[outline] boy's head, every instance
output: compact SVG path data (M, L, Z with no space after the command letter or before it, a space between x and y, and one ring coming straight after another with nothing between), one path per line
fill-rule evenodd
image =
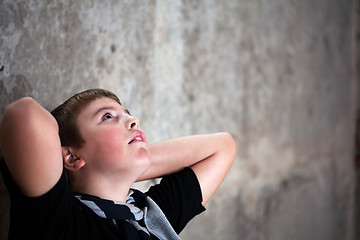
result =
M119 98L113 93L107 90L99 89L90 89L74 95L66 101L51 112L51 113L55 118L58 123L59 127L59 134L62 146L69 146L73 147L78 148L82 147L84 141L80 133L78 123L78 117L80 113L88 104L97 99L106 97L114 100L121 105Z
M99 89L91 89L75 95L51 112L58 122L64 166L67 171L72 187L74 191L88 193L100 188L121 182L125 184L132 183L149 168L150 162L149 154L146 136L140 129L140 120L130 114L121 104L119 99L110 91Z

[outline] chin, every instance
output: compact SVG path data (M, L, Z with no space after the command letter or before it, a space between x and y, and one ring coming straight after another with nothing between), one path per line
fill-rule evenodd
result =
M137 158L139 162L142 162L143 164L148 163L150 166L150 155L148 150L146 149L148 148L143 147L145 148L141 148L139 149L138 158Z
M149 157L150 153L149 155L149 151L146 147L142 147L139 149L140 153L141 154L146 155L147 158L151 158Z

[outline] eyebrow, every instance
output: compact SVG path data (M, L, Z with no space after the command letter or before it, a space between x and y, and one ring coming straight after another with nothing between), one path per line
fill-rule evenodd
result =
M117 108L110 106L106 107L103 107L97 110L93 115L93 117L97 116L100 112L107 110L109 110L116 111L117 109ZM126 114L131 115L128 109L122 107L123 112L128 113Z

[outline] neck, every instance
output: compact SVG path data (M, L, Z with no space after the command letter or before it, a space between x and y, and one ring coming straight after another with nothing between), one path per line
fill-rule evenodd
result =
M72 191L75 192L87 194L99 197L103 199L111 200L124 203L126 202L127 196L131 187L135 183L136 178L132 179L127 178L126 180L123 178L118 178L114 179L107 177L103 178L94 176L90 178L83 177L85 178L77 178L73 177L69 179L72 184Z

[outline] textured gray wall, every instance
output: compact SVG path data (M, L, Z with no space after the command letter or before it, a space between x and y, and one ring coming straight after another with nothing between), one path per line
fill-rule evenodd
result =
M356 106L356 81L355 6L358 0L258 0L218 1L214 0L184 1L104 1L100 0L24 1L0 0L0 115L7 104L23 96L32 96L50 110L78 91L94 87L106 88L116 92L133 114L139 116L150 142L191 134L228 131L236 138L238 150L237 159L229 175L213 199L208 203L206 212L192 221L182 234L183 239L241 239L248 240L317 239L353 239L354 223L353 219L355 178L353 165ZM7 197L3 185L0 189L1 237L5 237L8 220Z

